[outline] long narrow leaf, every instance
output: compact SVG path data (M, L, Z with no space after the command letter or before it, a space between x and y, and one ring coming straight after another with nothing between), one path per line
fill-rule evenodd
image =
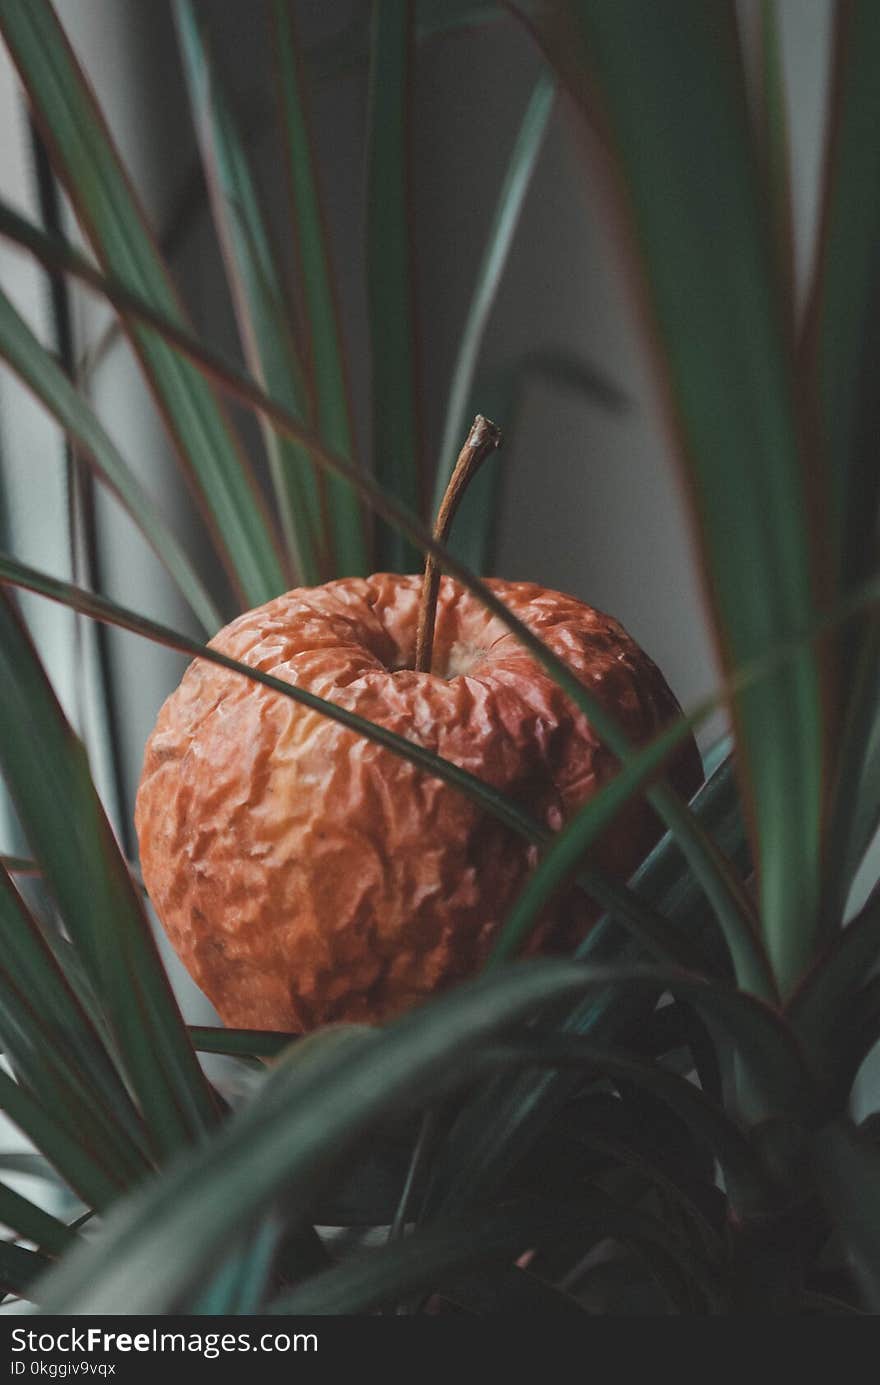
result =
M214 1100L199 1068L159 958L142 902L119 851L90 776L84 748L69 727L23 626L5 592L0 592L0 666L5 702L0 728L0 762L24 830L96 990L157 1151L172 1152L215 1120Z
M828 850L828 878L825 895L826 926L830 934L844 920L849 896L857 873L880 827L880 716L876 713L880 703L880 623L875 615L872 624L872 634L863 646L854 682L850 711L844 730L839 758Z
M0 870L0 922L5 946L0 964L0 1027L5 1053L18 1078L38 1094L74 1138L85 1125L100 1148L102 1161L122 1183L132 1183L149 1170L142 1124L125 1087L88 1016L69 985L37 925L6 874Z
M561 1111L579 1081L575 1074L534 1071L495 1079L466 1104L437 1161L432 1207L463 1207L477 1202L519 1166L554 1116ZM672 837L663 838L631 879L631 888L645 894L666 917L688 936L703 940L710 926L702 893ZM611 987L555 1017L561 1032L583 1035L595 1042L619 1042L630 1026L642 1033L659 996L633 996ZM728 763L700 790L692 805L707 831L734 860L745 863L745 837L732 765ZM624 940L607 915L597 925L577 951L577 959L590 966L642 962L645 953L635 939Z
M681 0L674 24L653 0L572 0L562 8L571 21L558 29L551 18L541 30L551 57L592 119L599 103L613 154L624 176L627 204L658 339L702 543L702 558L727 669L749 661L812 624L821 565L810 537L813 483L798 439L790 342L746 114L745 92L731 8ZM749 807L768 949L782 991L788 991L811 957L817 933L825 731L817 658L812 650L770 680L735 699L739 759Z
M117 1201L125 1185L112 1176L102 1165L99 1152L89 1148L83 1137L73 1138L60 1124L34 1097L0 1069L0 1110L45 1157L61 1177L91 1208L102 1209Z
M298 252L317 431L330 447L348 460L354 461L354 438L339 317L335 300L330 253L308 125L305 80L296 43L291 0L272 0L273 45L292 212ZM334 533L335 574L365 575L370 569L365 520L358 495L342 478L329 477L327 485L331 525Z
M32 858L7 855L0 855L0 866L9 874L15 876L37 876L40 872L39 866Z
M677 742L675 728L653 741L657 759L653 766L643 762L637 778L633 779L633 761L615 778L613 791L584 803L571 821L557 836L535 872L529 877L507 918L492 955L492 964L510 957L521 947L538 920L548 898L572 875L590 847L619 810L619 803L627 801L658 769ZM738 929L725 933L736 973L744 985L758 994L772 994L765 969L760 966L761 953L750 936Z
M823 1053L829 1075L829 1108L834 1113L848 1110L853 1088L862 1066L880 1040L880 977L875 973L859 990L854 993L840 1012L827 1037L827 1050L830 1050L831 1063Z
M0 1171L16 1174L21 1174L31 1177L51 1182L57 1182L57 1173L42 1155L30 1151L20 1150L0 1152Z
M367 267L372 362L374 471L381 485L417 512L421 497L416 325L413 299L409 151L412 20L412 0L374 0L368 156ZM401 572L417 570L420 557L403 536L382 526L379 531L379 567Z
M830 511L826 517L826 541L844 586L860 579L874 562L873 517L880 494L873 444L877 421L876 392L869 363L878 341L880 201L880 97L874 77L876 56L880 48L880 13L872 0L844 0L837 8L834 79L828 135L825 196L807 334L808 356L817 376L827 467Z
M833 1030L848 1013L848 1004L880 960L880 896L875 892L859 915L838 934L807 975L790 1003L789 1012L793 1023L809 1043L821 1048Z
M200 1026L189 1026L188 1031L194 1046L198 1051L224 1055L266 1058L277 1058L289 1045L297 1041L298 1035L270 1031L240 1030Z
M269 1217L248 1236L244 1248L231 1254L190 1305L185 1305L187 1314L216 1316L247 1315L258 1312L280 1236L281 1228L276 1218Z
M175 0L174 11L215 224L226 262L240 333L251 373L298 417L309 422L309 403L301 362L294 342L280 274L275 260L242 139L221 87L191 1ZM319 479L304 448L279 436L264 423L264 435L275 497L289 550L296 559L300 581L311 586L330 574L322 568L323 518Z
M836 1223L863 1290L867 1304L874 1313L880 1311L880 1171L880 1151L847 1123L842 1122L823 1129L814 1139L814 1157L818 1190Z
M0 1183L0 1221L22 1239L32 1241L41 1251L53 1255L61 1255L74 1244L77 1238L66 1225L40 1207L5 1184Z
M469 418L468 409L483 335L504 270L527 191L531 181L553 106L554 86L550 77L542 75L530 98L509 159L483 253L455 361L446 412L434 497L434 512L438 509L455 464L461 439L466 435Z
M182 311L96 102L48 0L0 0L0 28L26 87L57 172L103 265L172 318L183 323ZM173 352L152 332L133 326L132 339L164 412L172 437L205 506L230 571L251 606L284 591L285 583L272 531L227 420L203 376Z
M836 578L845 590L876 567L875 518L880 491L876 455L878 406L871 362L877 353L880 310L880 99L874 75L880 44L880 13L871 0L845 0L836 7L834 81L831 95L822 221L804 352L809 384L818 396L817 430L824 444L829 494L826 545ZM880 680L880 622L876 618L860 639L850 638L842 644L844 691L848 693L830 817L826 919L829 930L838 927L863 847L862 828L865 820L876 820L880 805L876 776L864 770L866 745L880 734L877 709Z
M51 1262L42 1255L6 1241L0 1241L0 1285L5 1293L11 1293L25 1300L32 1300L33 1284L44 1272Z
M94 461L100 475L121 501L159 557L208 634L213 634L223 622L219 611L151 497L147 494L94 413L13 307L5 294L0 293L0 355L39 398L64 429Z

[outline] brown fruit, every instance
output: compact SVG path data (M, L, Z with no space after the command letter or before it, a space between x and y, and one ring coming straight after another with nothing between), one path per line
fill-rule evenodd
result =
M145 883L170 939L193 977L228 1025L304 1032L334 1020L380 1022L478 969L534 860L534 850L453 788L330 720L218 666L196 660L163 706L147 747L135 814ZM556 830L616 772L616 762L572 704L504 626L453 580L441 580L432 674L412 671L422 578L381 574L291 592L237 619L214 638L212 646L417 741L513 797L534 816ZM650 739L680 710L658 669L617 623L575 599L528 583L493 580L493 591L574 670L637 745ZM625 879L660 834L652 809L638 802L630 804L597 846L594 859L617 879ZM547 913L531 950L564 950L587 932L597 912L574 890ZM670 780L688 796L702 779L697 746L689 739L670 768Z

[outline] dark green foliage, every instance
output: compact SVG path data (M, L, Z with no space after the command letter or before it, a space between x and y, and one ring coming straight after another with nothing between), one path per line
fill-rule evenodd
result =
M118 309L201 495L217 549L249 605L286 584L367 570L373 509L381 564L410 568L425 549L491 608L579 705L620 760L622 773L555 837L502 794L429 751L93 594L0 556L0 580L241 674L371 737L472 798L542 853L484 974L381 1029L335 1026L308 1038L184 1026L153 943L140 887L119 851L93 785L85 752L55 698L10 594L0 593L0 765L32 855L0 862L0 1041L9 1070L0 1073L0 1106L40 1153L0 1155L0 1171L39 1178L101 1219L89 1238L0 1182L0 1286L52 1312L314 1313L385 1312L836 1315L880 1308L880 1116L852 1122L852 1083L880 1034L880 909L875 895L845 928L847 896L880 817L874 383L867 370L876 328L880 26L871 0L841 3L820 253L804 325L794 322L784 74L772 0L762 6L760 118L751 120L732 6L680 0L674 25L656 0L541 0L518 7L546 62L506 161L452 380L443 440L423 448L411 273L418 250L407 205L416 45L478 23L513 24L509 6L385 2L310 57L300 51L289 0L271 0L281 163L288 173L305 333L295 340L248 150L211 58L211 6L174 2L217 229L224 243L250 376L194 336L49 0L0 0L0 24L100 268L3 206L0 231L49 267L74 274ZM727 686L638 754L567 669L506 612L460 557L484 556L491 541L491 475L449 554L432 542L425 456L439 453L441 482L479 384L481 337L559 88L599 133L618 173L633 251L700 533L700 550ZM309 82L368 65L370 78L366 269L373 357L373 472L356 458L347 393L347 366L308 124ZM8 304L0 303L0 352L120 495L208 630L220 620L214 601L91 410ZM589 861L589 846L633 795L648 795L669 831L626 885L605 879ZM512 962L537 918L572 876L605 912L572 959ZM724 700L733 710L734 736L690 806L656 777L677 742ZM531 371L616 409L623 396L589 365L539 349L487 385L508 408ZM280 524L268 518L214 387L259 415ZM15 887L22 873L41 875L54 916L46 919ZM236 1078L225 1095L206 1080L198 1051Z

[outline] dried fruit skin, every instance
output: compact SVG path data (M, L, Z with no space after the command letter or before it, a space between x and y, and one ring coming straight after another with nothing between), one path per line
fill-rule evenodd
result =
M180 958L229 1026L301 1031L337 1020L380 1022L479 968L534 859L533 849L455 790L325 717L214 665L196 660L164 705L147 746L135 813L144 877L154 905ZM453 580L442 579L431 675L412 671L421 578L380 574L296 590L240 617L211 640L214 648L341 705L424 745L502 790L555 830L616 771L616 764L585 720L501 623ZM679 713L677 704L658 669L616 622L573 598L526 583L491 581L489 585L588 685L636 743L645 742ZM648 806L632 803L597 846L595 858L609 873L625 879L658 837L660 824ZM575 894L555 907L533 942L544 951L568 946L587 931L596 913ZM701 782L699 755L691 739L671 766L670 779L687 795Z

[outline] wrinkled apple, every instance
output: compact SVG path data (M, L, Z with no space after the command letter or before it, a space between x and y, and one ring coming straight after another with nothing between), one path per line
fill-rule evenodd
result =
M165 704L148 743L136 813L144 879L159 915L182 961L228 1025L305 1032L330 1021L382 1021L478 969L535 859L533 849L455 789L327 718L221 668L196 660ZM509 795L543 823L557 829L616 772L616 762L574 706L503 625L452 579L440 581L431 673L414 670L421 578L382 574L293 591L239 617L212 640L214 647L421 743ZM577 673L636 745L647 741L679 713L677 703L656 666L615 621L573 598L529 583L493 580L492 590ZM659 836L660 823L645 802L632 802L598 843L592 859L619 881L626 878ZM597 911L574 889L550 908L531 944L533 950L567 950L590 928ZM702 778L696 745L689 739L668 768L669 781L687 796Z

